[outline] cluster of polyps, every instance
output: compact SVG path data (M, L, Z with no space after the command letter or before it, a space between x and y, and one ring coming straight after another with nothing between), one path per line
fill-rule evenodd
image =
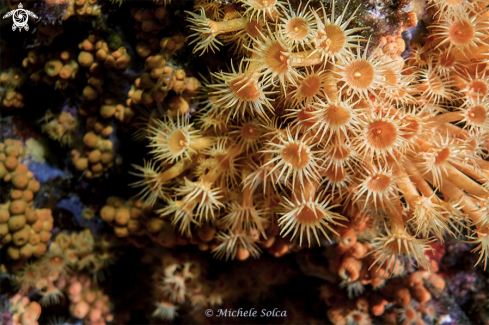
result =
M469 229L471 242L476 243L481 260L487 263L489 251L489 162L485 161L489 144L489 73L487 68L489 32L487 1L462 2L458 7L440 1L434 3L438 10L429 34L423 45L413 47L412 55L405 62L399 55L404 49L398 37L386 37L376 50L358 34L359 28L353 27L354 17L302 4L296 8L277 1L243 0L241 4L220 5L203 2L198 13L189 13L196 51L216 50L222 41L240 44L238 54L245 56L237 68L233 67L231 72L215 72L204 86L206 95L204 105L193 119L198 127L192 126L186 118L148 121L151 144L156 162L140 169L145 180L143 193L151 205L161 198L168 202L160 211L162 217L169 217L182 233L191 234L193 229L206 223L220 230L215 240L222 243L215 250L218 256L245 258L259 253L259 246L268 248L279 233L293 240L306 238L309 245L337 234L339 227L350 219L339 214L340 206L345 211L358 210L377 222L377 237L373 239L375 264L383 268L390 268L405 257L412 257L420 267L431 268L426 253L432 240L442 241L447 236L461 236ZM168 190L172 184L177 190Z

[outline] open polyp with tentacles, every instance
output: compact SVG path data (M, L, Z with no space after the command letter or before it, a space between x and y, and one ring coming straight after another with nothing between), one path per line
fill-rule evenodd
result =
M397 265L410 258L419 267L430 270L434 267L427 256L434 241L443 242L449 235L472 243L481 263L486 265L489 258L489 164L486 160L489 147L489 101L487 8L478 1L457 5L451 2L435 1L436 15L427 37L422 44L413 45L411 55L405 60L400 55L406 47L399 35L385 35L377 45L359 35L364 30L355 25L355 17L322 4L301 3L296 6L282 1L243 1L236 4L197 4L195 13L188 13L195 51L202 54L233 42L244 50L235 51L239 64L231 62L231 72L213 72L202 88L201 105L192 119L195 123L182 123L187 117L171 117L150 127L152 153L159 167L139 168L143 179L134 184L144 188L141 193L150 205L163 203L160 216L169 219L180 232L190 237L202 227L215 229L217 245L213 248L217 257L242 259L259 254L260 249L271 249L277 257L299 246L321 244L324 240L341 240L350 231L357 233L359 239L372 242L367 268L392 274ZM359 214L369 220L369 227L351 228ZM276 251L271 248L281 236L292 242ZM170 190L164 182L172 182L175 190Z

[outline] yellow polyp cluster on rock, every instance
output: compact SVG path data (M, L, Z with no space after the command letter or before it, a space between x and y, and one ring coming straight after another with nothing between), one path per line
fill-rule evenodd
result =
M478 2L465 2L459 11L436 3L438 11L423 45L412 45L407 61L399 55L407 48L400 35L382 37L378 46L358 35L361 29L354 26L355 15L345 17L346 9L342 12L309 3L296 8L281 2L243 1L239 4L208 6L204 1L196 14L188 12L195 52L203 53L217 50L222 41L246 36L244 56L238 68L232 65L232 72L215 72L203 86L203 104L191 121L182 113L172 119L173 111L161 119L147 116L146 131L154 159L138 169L141 180L133 185L142 188L140 195L148 207L167 201L157 212L162 218L169 219L179 232L190 237L201 227L213 227L221 244L214 250L218 257L233 258L259 255L259 247L273 236L274 228L294 246L320 244L323 238L336 239L355 217L356 210L374 221L367 237L373 244L366 268L383 268L390 275L394 266L406 257L412 259L419 268L434 268L426 256L433 241L443 241L446 236L458 237L469 231L468 241L478 244L479 262L487 263L489 250L489 207L489 165L485 159L489 150L489 79L487 43L489 39L487 9ZM154 84L149 76L139 81L150 89ZM257 21L253 28L247 25L253 20ZM411 13L411 26L416 17Z
M109 137L113 130L111 125L103 122L97 121L97 118L92 117L87 120L87 132L83 138L83 149L73 149L71 152L71 158L76 170L84 172L84 176L88 178L96 178L102 176L104 172L111 168L114 163L114 153L113 144Z
M24 105L24 98L22 94L16 90L20 85L24 78L21 72L15 69L9 69L6 71L2 71L0 74L0 103L1 107L8 109L13 108L22 108Z
M26 58L25 57L22 63L23 67L31 71L30 80L34 82L43 82L50 85L54 84L56 88L65 89L68 85L69 81L75 78L79 70L79 66L75 59L75 55L72 51L68 50L53 53L40 50L31 50Z
M38 302L30 301L29 298L18 293L10 299L12 316L12 321L14 325L39 325L38 320L41 314L42 309Z
M187 77L183 69L175 69L168 64L163 54L147 57L145 64L145 70L140 77L135 80L134 84L128 94L129 98L126 103L130 106L134 106L140 104L149 105L155 102L160 103L164 101L170 91L176 92L177 96L170 97L167 101L173 114L184 114L188 111L191 99L200 90L200 83L195 77Z
M75 142L75 134L78 126L78 122L76 118L72 116L72 114L68 112L62 112L56 116L52 112L48 110L43 120L46 122L42 127L43 131L48 134L50 138L61 143L61 145L65 145L70 146Z
M110 251L111 241L107 238L95 241L89 229L68 235L64 233L58 233L49 247L48 251L42 258L27 264L16 274L16 280L23 291L30 292L36 291L41 297L39 302L44 307L59 303L61 298L66 295L70 302L70 312L72 316L84 320L86 324L102 324L113 319L109 298L101 290L96 283L103 278L103 271L113 260L113 256Z
M33 176L33 174L28 170L27 166L21 163L21 157L25 156L26 150L22 143L17 140L7 139L4 143L0 143L0 178L2 178L4 183L1 187L5 187L8 181L12 186L9 197L11 199L5 203L0 204L0 247L8 246L7 251L8 256L13 260L26 260L33 256L40 257L45 253L51 237L50 231L53 227L53 218L49 209L32 209L34 196L39 190L40 184Z

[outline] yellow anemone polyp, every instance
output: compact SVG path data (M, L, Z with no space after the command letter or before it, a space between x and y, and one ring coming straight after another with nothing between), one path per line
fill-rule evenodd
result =
M49 258L49 264L51 267L58 268L65 265L65 260L63 257L56 255Z
M168 145L169 150L172 154L176 154L181 152L187 148L188 144L187 137L184 131L182 130L177 130L172 134L171 134L169 138Z
M476 105L468 110L467 113L467 117L471 124L478 125L484 125L486 122L488 117L487 114L485 107L478 105Z
M241 129L241 137L247 141L255 141L259 139L261 133L260 132L258 125L251 123L245 123Z
M383 174L375 174L377 175L372 175L371 177L365 184L369 189L370 190L376 192L382 192L387 190L391 187L392 183L392 179L390 176Z
M238 99L245 101L255 101L259 99L261 94L260 90L257 86L255 80L251 77L244 75L242 75L230 81L229 84L230 89L235 95Z
M479 80L474 80L467 86L468 90L467 92L467 96L469 96L476 100L479 98L483 98L488 94L489 90L489 88L485 81Z
M345 80L349 86L358 89L368 89L371 85L374 79L375 73L374 68L371 63L364 59L357 59L352 61L349 65L345 67L344 74Z
M318 94L320 89L321 89L321 84L322 82L319 76L314 74L306 77L302 80L300 85L299 88L298 94L301 96L306 97L312 97Z
M255 38L259 36L262 29L262 27L260 23L256 20L251 20L246 23L245 28L246 32L252 37Z
M454 67L456 60L456 59L455 55L451 52L444 52L440 54L438 63L441 68L448 69Z
M310 107L305 107L307 108L304 108L298 112L297 118L301 125L307 128L311 128L312 127L316 124L317 120L317 118L314 112L316 110Z
M263 57L264 57L264 61L267 66L271 71L280 75L286 73L289 69L289 54L287 49L281 45L279 41L273 41L268 47L265 51Z
M322 216L320 212L318 215L318 211L315 209L311 209L309 206L305 205L296 215L295 217L298 223L302 224L311 225L318 223L319 220Z
M344 146L338 146L334 149L336 150L332 150L331 158L334 159L339 160L343 160L349 157L351 153L351 151L348 147Z
M310 154L309 148L304 144L300 142L293 142L287 144L281 151L281 155L283 160L288 164L289 164L295 168L300 169L305 168L309 163L311 159Z
M451 153L451 150L448 148L444 148L442 149L441 149L436 152L434 164L436 165L440 165L445 163L446 162L447 162L450 157Z
M372 148L380 150L385 149L389 147L395 143L398 134L396 126L389 122L385 121L374 121L368 125L366 135L366 140Z
M466 45L472 42L473 38L474 38L475 32L474 26L472 26L471 22L464 20L456 21L449 27L448 34L451 42L455 45Z
M335 24L329 24L324 27L323 31L326 35L326 37L318 46L319 48L323 48L333 54L337 54L337 53L341 52L344 47L346 40L346 35L344 31L343 31L341 27Z
M415 119L407 117L405 119L408 123L401 129L405 132L404 137L406 139L410 139L417 135L421 129L421 125L419 121Z
M323 120L329 124L327 125L334 126L342 126L346 124L350 121L351 117L351 112L340 105L336 104L330 104L326 109L323 114L321 114Z
M309 27L307 21L303 18L300 17L296 17L291 19L286 23L285 28L286 35L292 40L294 41L298 41L302 40L306 38L309 32Z
M324 173L329 180L334 183L339 183L345 180L347 180L346 179L348 175L344 169L342 168L335 168L335 166L331 166L331 167L327 169Z

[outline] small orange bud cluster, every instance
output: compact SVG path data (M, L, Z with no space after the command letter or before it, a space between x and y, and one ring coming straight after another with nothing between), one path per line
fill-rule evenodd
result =
M142 209L142 203L139 201L125 201L121 199L113 196L108 198L105 206L101 209L100 214L101 218L112 226L117 237L140 236L144 232L141 222L144 215L148 212Z
M63 290L67 291L67 295L72 303L76 303L83 298L83 294L80 296L81 285L78 291L71 285L73 278L71 274L76 273L75 277L83 277L88 279L88 275L97 280L100 276L103 269L113 261L113 257L110 251L112 244L110 240L106 238L95 242L89 228L79 233L73 233L69 235L65 233L59 233L50 245L47 253L40 259L25 265L21 271L16 273L16 277L23 291L31 293L33 291L37 292L41 297L39 301L43 306L55 303L59 303L59 299L63 296Z
M42 309L39 303L30 300L27 296L23 296L19 293L9 299L10 305L10 312L13 314L11 319L13 325L39 325L38 320L41 314Z
M131 10L131 14L136 22L134 29L138 32L137 37L150 46L158 44L158 40L156 36L165 26L166 18L168 13L168 9L164 5L160 5L153 8L140 9L134 8Z
M204 271L199 261L195 258L186 257L180 260L168 255L164 255L160 266L156 271L153 276L155 283L154 298L156 301L156 309L153 313L153 316L166 321L171 321L176 317L178 308L184 308L190 306L197 308L208 308L222 304L225 288L218 285L216 280L208 280L204 275Z
M108 44L105 40L99 39L94 35L88 35L90 36L78 45L78 46L81 51L78 56L78 61L81 66L95 70L99 68L98 64L102 63L107 69L114 68L121 70L125 70L129 65L131 58L125 47L121 47L115 50L109 48Z
M53 114L49 109L45 115L44 119L45 123L42 128L43 132L47 133L51 139L59 142L63 145L72 146L75 140L75 135L78 124L77 118L68 112L62 112L58 115Z
M99 113L102 118L107 119L114 117L118 120L126 123L130 121L134 115L134 111L129 107L119 104L115 100L111 99L105 99L104 104L100 106Z
M0 247L10 244L7 250L8 255L12 260L27 259L32 256L41 257L46 251L47 245L51 237L50 231L53 227L53 220L50 210L40 209L36 210L32 209L33 201L35 193L39 190L40 184L26 166L20 162L21 157L25 154L25 149L22 143L8 138L4 143L0 143L0 177L5 182L10 182L12 186L8 202L0 205Z
M184 114L188 111L191 99L200 89L200 83L195 77L187 77L186 72L182 69L175 69L167 64L165 57L160 54L154 56L150 56L146 59L145 66L145 70L141 76L135 80L134 84L129 92L129 98L127 102L128 105L137 105L141 103L145 105L150 105L155 103L160 103L164 101L170 91L174 91L177 95L169 99L170 110L175 114Z
M8 109L13 108L22 108L24 104L23 102L24 98L22 94L15 89L23 82L23 77L19 70L11 69L7 70L7 71L0 73L0 106Z
M75 59L75 55L72 51L66 50L55 52L47 52L40 50L30 50L26 59L25 57L22 63L23 67L29 69L30 73L30 80L36 82L43 82L49 85L55 85L56 88L65 89L68 85L70 80L74 79L77 75L79 66Z
M70 302L70 312L73 317L85 320L83 324L98 325L103 325L113 320L113 316L111 312L110 300L108 295L104 294L102 290L86 276L80 275L82 276L73 276L68 279L67 291Z
M116 50L110 49L106 41L97 37L94 35L89 35L88 38L81 42L78 46L81 51L78 53L78 61L81 66L88 69L88 83L83 90L83 96L86 101L90 102L98 98L104 91L103 86L104 82L103 73L103 68L109 69L114 68L120 70L124 70L128 68L131 58L126 48L122 46Z
M436 315L436 311L431 303L432 295L428 289L440 292L445 288L445 281L438 274L431 274L426 271L416 271L410 275L402 278L396 278L388 280L374 294L363 295L364 288L360 285L349 289L349 295L357 296L354 300L348 299L343 292L339 291L335 285L329 284L325 284L320 287L320 295L326 305L330 307L327 312L328 319L335 325L341 325L353 323L348 321L351 318L361 318L370 319L371 315L378 317L383 316L386 323L391 324L403 324L402 321L406 319L414 320L421 319L424 315L434 319ZM370 324L370 322L362 323L358 322L355 324Z
M68 0L70 6L66 10L64 15L63 20L65 20L74 15L81 16L100 16L102 12L101 11L101 6L99 5L97 0Z
M109 124L98 121L93 117L87 118L87 128L88 132L84 135L83 140L84 148L81 150L77 149L73 149L71 153L71 159L78 171L84 171L84 176L88 178L96 178L102 176L104 172L111 168L114 162L114 153L112 141L108 138L113 131L113 127Z

